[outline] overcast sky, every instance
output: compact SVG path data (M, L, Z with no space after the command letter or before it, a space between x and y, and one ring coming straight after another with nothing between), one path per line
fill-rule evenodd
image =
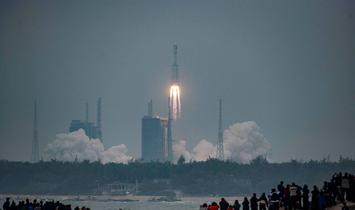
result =
M277 161L287 161L293 158L305 160L320 159L329 155L333 159L338 159L339 155L355 158L354 148L355 134L355 1L332 0L258 1L237 0L233 1L188 0L92 1L88 0L36 1L0 0L0 159L29 160L31 152L33 105L34 98L38 99L40 149L55 139L55 134L67 132L71 119L84 119L84 105L87 100L90 104L90 120L95 121L96 97L102 97L104 143L106 147L122 143L127 145L130 153L139 158L141 149L141 118L146 113L148 100L153 99L155 113L163 116L167 115L167 96L172 60L172 45L176 43L179 48L178 60L182 84L182 117L177 123L176 139L187 139L190 148L203 138L215 143L217 136L218 114L218 99L222 98L224 102L224 128L236 122L255 121L272 145L272 160Z

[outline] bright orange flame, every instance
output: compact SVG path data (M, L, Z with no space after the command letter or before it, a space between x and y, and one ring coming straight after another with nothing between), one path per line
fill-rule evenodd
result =
M178 119L176 118L180 117L181 108L180 95L180 87L177 85L175 84L170 87L170 107L171 115L172 119Z

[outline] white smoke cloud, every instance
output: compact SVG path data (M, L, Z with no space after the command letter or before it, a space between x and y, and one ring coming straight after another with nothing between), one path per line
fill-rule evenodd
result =
M114 146L113 146L109 148L103 152L101 158L100 158L102 163L104 164L109 163L127 163L133 159L131 156L127 155L128 151L126 145L122 144Z
M69 133L56 134L56 139L51 143L46 146L45 151L45 155L47 160L54 159L60 161L80 161L87 160L91 162L99 161L104 164L112 162L115 163L127 163L133 158L126 154L128 153L127 147L123 144L111 147L105 150L104 146L99 139L90 139L85 133L84 129L79 129L79 130Z
M177 161L182 155L186 160L187 161L206 161L207 159L215 157L216 149L216 147L211 143L204 139L203 139L193 148L192 152L188 151L187 147L187 143L186 140L181 140L174 144L173 147L174 160Z
M210 142L204 139L202 139L193 149L193 159L196 161L206 161L207 159L216 157L216 146L215 146Z
M45 148L45 156L47 160L54 159L60 161L80 161L87 160L91 162L99 161L104 164L109 163L126 163L134 159L126 153L129 153L126 145L122 144L110 147L106 151L100 139L90 139L81 128L80 130L69 133L64 133L56 135L56 139ZM249 122L236 123L232 125L224 131L224 147L225 159L231 160L241 163L248 163L259 156L263 156L267 158L271 150L271 145L263 135L258 125L252 121L248 121ZM188 161L205 161L211 158L215 158L217 149L215 145L203 138L192 150L191 153L187 148L187 143L185 139L174 143L173 148L174 160L177 161L181 155Z
M192 160L192 157L190 152L188 151L186 146L187 144L186 140L179 140L179 141L173 144L173 157L176 162L182 155L184 157L186 161L188 161Z
M225 159L226 159L241 163L248 163L253 160L259 156L263 156L267 158L271 150L271 145L263 135L259 127L255 122L251 121L246 121L248 122L236 123L234 124L224 131L224 147ZM204 139L203 138L192 150L190 153L187 148L187 143L184 139L179 141L173 145L174 160L178 160L181 155L188 161L205 161L211 158L215 158L217 151L216 145Z
M224 131L224 146L225 158L241 163L248 163L259 156L263 156L267 158L271 150L271 145L263 135L258 125L253 121L246 121L248 122L236 123L234 124Z

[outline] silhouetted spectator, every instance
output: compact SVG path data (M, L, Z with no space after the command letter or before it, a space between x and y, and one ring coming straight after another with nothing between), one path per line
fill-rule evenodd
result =
M253 193L252 197L250 199L250 204L251 210L258 210L258 198L256 197L256 193Z
M279 196L282 203L284 202L284 198L285 192L284 182L282 181L281 180L278 186L277 185L277 189L279 192Z
M332 207L330 206L336 205L335 199L335 195L333 191L334 187L333 188L331 180L330 182L325 181L323 185L323 189L322 189L324 193L324 196L326 200L326 206L328 207Z
M29 199L26 199L25 208L28 209L30 205Z
M349 195L348 195L350 187L350 182L348 173L345 173L343 177L342 176L342 181L341 185L342 195L345 200L349 200Z
M333 176L329 184L328 183L328 187L330 192L330 201L332 206L335 205L336 205L337 191L337 187L336 185L334 176Z
M303 206L302 206L304 210L308 210L309 208L309 190L307 185L304 185L304 186L302 190L302 198Z
M208 208L208 210L218 210L219 208L219 207L216 202L212 202L212 203Z
M342 189L342 178L343 176L341 172L337 174L335 174L335 175L336 193L335 191L337 199L343 203L345 201L344 197L344 193Z
M238 200L235 200L234 204L233 205L234 210L240 210L241 205L240 204Z
M8 197L7 196L6 200L3 205L3 210L9 210L10 208L10 198Z
M223 198L221 198L221 201L219 203L220 209L223 210L227 210L227 209L229 205L229 203Z
M268 203L267 198L265 194L266 193L262 193L261 197L259 199L259 209L262 210L266 210L268 207Z
M271 192L270 201L270 209L273 210L279 210L279 206L280 200L278 193L277 194L276 189L273 188Z
M16 210L16 203L13 201L12 201L10 206L10 210Z
M291 203L290 196L290 186L288 183L284 191L284 197L282 203L283 201L283 205L285 208L285 210L289 210L291 207L290 208Z
M311 207L312 210L319 210L319 191L317 187L318 186L314 186L312 192L311 191L312 196Z
M349 184L350 185L349 192L349 201L354 202L355 202L355 177L354 175L350 175Z
M242 203L243 210L249 210L249 202L247 198L248 197L244 197L244 199Z
M321 210L325 210L326 208L326 200L323 192L322 190L319 194L318 198L318 202L319 208Z
M296 184L297 188L296 203L296 207L297 209L301 209L303 207L301 206L302 200L302 187L301 187L297 185Z
M292 183L290 187L290 210L292 209L296 209L297 207L297 185L296 187L295 183Z

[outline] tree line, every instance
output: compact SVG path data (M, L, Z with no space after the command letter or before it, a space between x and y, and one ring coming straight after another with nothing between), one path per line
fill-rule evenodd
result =
M0 161L0 193L45 194L92 194L97 192L98 186L117 182L126 183L138 183L139 189L136 193L141 194L163 194L169 191L178 191L186 195L242 195L254 192L264 192L282 180L286 182L294 182L311 185L319 185L330 177L336 172L342 171L351 173L355 173L355 160L341 158L336 162L331 162L326 160L302 162L294 160L282 163L270 163L260 156L249 164L240 164L235 162L212 159L201 162L187 162L179 161L178 165L167 162L144 162L136 161L125 164L108 163L104 165L98 162L75 162L43 161L35 163L24 162Z

